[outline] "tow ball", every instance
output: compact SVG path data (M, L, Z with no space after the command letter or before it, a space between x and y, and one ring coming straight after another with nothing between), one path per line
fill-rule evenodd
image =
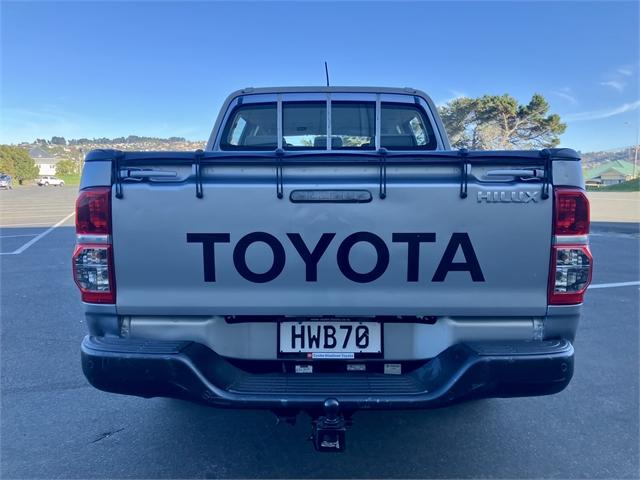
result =
M322 452L341 452L345 450L346 422L344 417L340 412L340 405L337 399L331 398L326 400L323 405L324 415L318 417L312 421L312 439L316 450Z

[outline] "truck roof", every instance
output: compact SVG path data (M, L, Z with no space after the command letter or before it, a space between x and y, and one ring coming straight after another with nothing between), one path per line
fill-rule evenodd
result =
M429 96L424 92L415 88L405 87L387 87L343 86L282 86L280 87L248 87L233 92L230 97L246 94L286 93L292 92L299 93L297 92L321 93L325 92L329 93L334 92L359 93L381 93L419 95L429 99Z
M282 86L278 87L248 87L232 92L226 99L221 110L225 110L234 98L245 95L266 94L297 93L351 93L382 94L389 94L412 95L421 97L429 104L432 109L436 108L434 103L430 96L421 90L409 87L387 87L343 86Z

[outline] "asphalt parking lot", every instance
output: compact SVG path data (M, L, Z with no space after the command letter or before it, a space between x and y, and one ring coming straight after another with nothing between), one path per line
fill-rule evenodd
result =
M640 236L632 230L597 226L591 240L595 260L594 287L589 292L576 343L576 368L573 381L565 391L550 397L482 400L434 411L358 413L348 436L348 450L343 454L316 454L307 440L310 422L304 417L294 426L278 424L269 412L218 410L169 399L140 399L99 392L88 385L80 371L79 344L86 331L78 294L71 278L70 257L74 241L73 216L74 187L50 188L25 187L0 192L1 331L0 350L1 414L0 478L245 478L252 477L279 478L323 477L334 478L444 478L494 477L501 478L639 478L639 324Z
M0 253L6 254L20 251L26 244L29 249L32 240L53 226L69 225L73 225L73 215L75 198L77 194L77 187L45 187L29 186L0 191Z

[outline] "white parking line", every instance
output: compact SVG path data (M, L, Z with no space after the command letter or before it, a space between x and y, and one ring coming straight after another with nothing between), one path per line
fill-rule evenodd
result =
M635 286L640 285L640 281L631 281L629 282L608 283L600 284L594 284L589 286L588 288L591 289L614 288L619 287L631 286Z
M3 221L7 220L10 221L16 219L25 219L25 220L33 218L49 218L57 216L55 213L47 213L49 214L39 215L29 215L19 214L3 216L1 217ZM55 212L58 213L65 213L63 212Z
M0 238L8 238L25 237L33 237L39 235L37 234L21 234L17 235L0 235Z
M7 204L0 206L0 213L7 214L13 213L30 212L44 210L58 210L63 209L67 211L75 205L72 203L49 203L44 205L32 205L28 206L24 205L7 205Z
M9 212L14 211L37 210L45 208L64 208L68 209L69 207L73 206L73 202L49 202L41 204L30 204L26 205L22 204L4 204L0 209L0 211Z
M45 228L50 226L52 222L31 222L27 223L15 223L0 224L0 229L17 228L31 227L38 228Z
M72 212L64 218L54 225L49 228L45 231L41 233L19 248L12 252L0 252L0 255L18 255L22 253L31 246L40 240L56 228L60 226L70 218L75 215L75 212Z
M48 213L55 213L68 212L70 208L70 205L63 205L59 206L52 206L32 209L22 208L18 211L14 209L8 210L0 210L0 216L13 215L20 215L25 213L29 214Z

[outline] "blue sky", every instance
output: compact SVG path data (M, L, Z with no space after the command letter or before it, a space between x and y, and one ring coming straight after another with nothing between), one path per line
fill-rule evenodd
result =
M320 85L324 83L323 60L328 60L333 85L411 86L427 91L439 105L457 96L510 93L524 103L535 92L543 93L569 126L561 144L584 151L633 145L639 120L638 45L639 2L406 2L366 2L340 3L307 1L298 3L204 2L102 2L3 2L1 6L2 46L1 143L9 143L61 135L67 138L138 135L183 137L206 140L222 100L233 90L247 86Z

